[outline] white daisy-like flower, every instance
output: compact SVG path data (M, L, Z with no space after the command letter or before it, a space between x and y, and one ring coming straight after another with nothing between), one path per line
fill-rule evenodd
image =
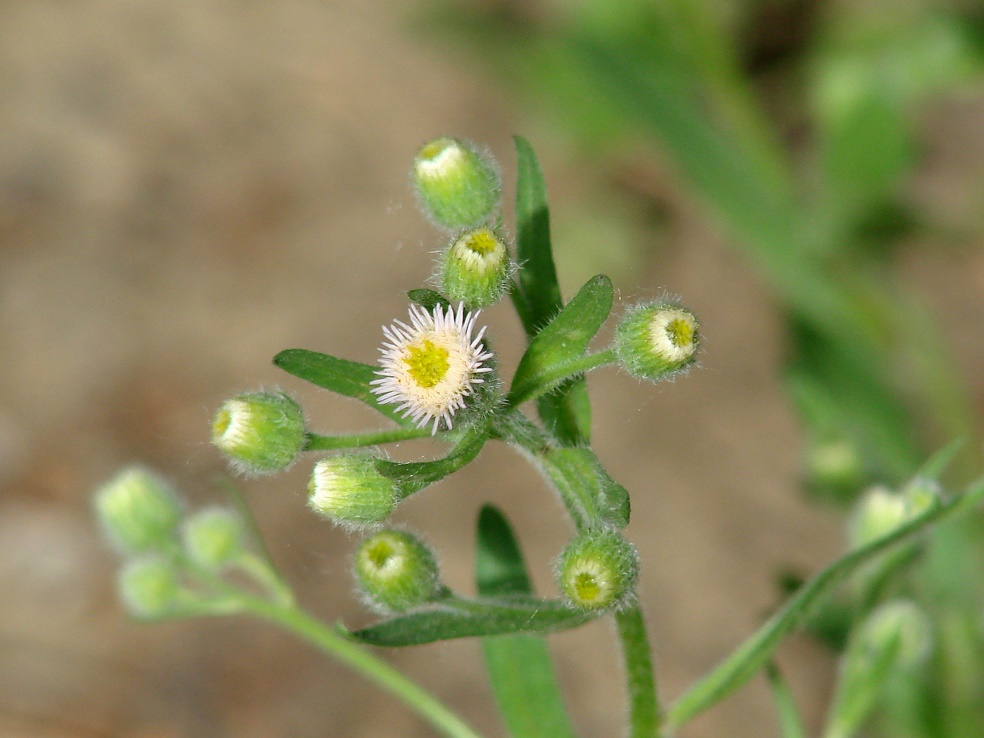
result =
M466 311L462 302L457 309L437 306L430 312L415 304L409 308L410 326L399 320L383 328L385 338L378 373L380 378L372 381L372 390L381 404L398 404L397 410L423 428L432 423L432 434L436 433L442 421L446 429L452 428L452 417L457 410L465 408L467 399L484 380L482 375L494 369L486 363L494 356L482 343L485 327L481 328L473 339L472 335L479 312Z

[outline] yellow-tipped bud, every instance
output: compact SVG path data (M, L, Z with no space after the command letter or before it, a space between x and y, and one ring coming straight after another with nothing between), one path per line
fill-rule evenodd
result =
M309 505L314 511L341 526L354 529L366 527L381 523L391 515L398 501L397 488L394 482L380 473L375 466L375 457L365 453L348 453L322 459L315 465L309 484Z
M633 376L655 382L678 374L695 362L699 345L699 325L693 313L684 307L669 303L641 304L629 310L616 328L614 348L620 364Z
M181 512L177 496L169 484L154 473L142 467L134 466L123 470L97 491L94 500L96 513L107 536L122 552L135 553L161 549L174 539Z
M606 528L587 532L574 539L563 552L557 562L555 570L559 585L571 605L579 609L598 611L618 608L629 602L634 595L634 587L638 574L638 556L634 545L615 530Z
M504 242L489 228L478 228L458 234L441 256L440 273L443 291L450 300L463 303L470 308L484 308L497 303L506 290L512 269L508 250Z
M401 612L434 599L440 591L438 566L432 550L412 534L403 531L388 529L374 534L362 541L355 554L354 565L354 574L360 590L371 607L382 612Z
M501 182L497 166L491 157L481 152L471 143L460 139L444 137L432 140L421 147L414 160L413 178L422 211L438 225L453 230L476 227L486 222L498 207L501 187Z
M301 407L285 393L242 393L225 401L215 415L212 425L212 443L227 455L233 468L247 474L275 473L289 466L305 446L306 438L305 423Z

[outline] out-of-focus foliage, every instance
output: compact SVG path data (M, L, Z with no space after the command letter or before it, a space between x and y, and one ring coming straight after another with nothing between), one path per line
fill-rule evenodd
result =
M907 185L921 165L922 115L945 97L984 95L984 10L972 3L863 1L769 0L747 3L706 0L587 0L531 4L508 0L436 0L420 26L458 54L493 72L571 148L624 187L616 171L665 168L699 202L771 287L787 324L786 383L807 438L806 486L816 497L845 506L876 480L898 487L914 475L927 452L958 436L967 441L947 473L954 484L980 466L981 433L964 378L958 376L936 323L895 273L902 244L970 242L983 223L953 223L916 201ZM831 641L844 643L847 629L887 597L914 597L929 613L938 649L925 666L893 676L878 724L892 736L977 736L984 721L984 607L984 536L977 522L949 524L928 547L897 567L875 596L847 604ZM636 199L650 197L642 187L630 192Z

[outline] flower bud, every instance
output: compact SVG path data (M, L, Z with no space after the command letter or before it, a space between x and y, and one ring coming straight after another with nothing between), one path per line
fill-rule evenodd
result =
M606 528L587 532L574 539L561 554L554 570L560 587L573 607L584 610L603 610L621 607L634 596L633 588L638 574L638 556L634 545L615 530Z
M853 513L848 520L848 539L852 548L860 548L889 533L904 523L907 517L907 506L903 497L884 486L877 486L866 491L857 504Z
M511 268L508 250L502 240L488 227L466 231L456 236L442 255L440 267L443 291L450 300L463 303L470 308L483 308L496 303L504 293L510 276Z
M314 511L341 526L354 529L366 527L383 522L392 514L397 501L397 488L394 481L384 476L375 467L375 457L365 453L351 453L337 455L320 460L314 467L309 485L309 505Z
M302 450L306 442L305 423L301 407L285 393L242 393L225 401L216 413L212 425L212 443L227 455L233 467L246 474L274 473L288 467Z
M873 611L861 627L858 637L868 653L872 651L887 648L897 641L895 663L900 667L911 667L923 662L932 650L933 640L932 626L926 614L913 602L906 600L895 600L883 604Z
M355 554L354 573L359 588L370 606L382 612L401 612L434 599L440 590L438 566L432 550L412 534L403 531L388 529L374 534L362 541Z
M698 324L694 314L685 308L669 303L654 303L635 306L628 311L616 329L614 348L620 364L633 376L655 382L677 374L696 361L696 355L699 342Z
M97 491L94 501L95 511L108 538L123 552L137 553L164 548L174 537L181 511L177 496L169 484L152 472L138 465L123 470Z
M233 512L223 508L216 507L200 511L185 521L182 532L185 550L192 561L207 569L219 570L235 561L244 552L246 535L241 518Z
M117 583L119 596L127 611L133 616L143 618L154 618L166 616L175 610L181 598L182 590L177 572L173 564L165 558L154 556L148 556L129 561L119 572Z
M501 181L494 159L480 152L472 143L463 140L445 137L430 141L418 151L413 164L413 178L422 211L438 225L453 230L475 227L487 220L498 206L501 187Z

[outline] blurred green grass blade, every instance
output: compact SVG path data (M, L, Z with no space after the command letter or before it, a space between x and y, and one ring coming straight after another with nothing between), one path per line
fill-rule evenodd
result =
M610 279L604 275L597 275L588 281L575 296L557 315L536 334L520 361L514 375L508 397L509 404L517 405L537 397L557 387L571 376L568 367L584 355L590 342L607 318L613 305L614 291Z
M416 427L414 422L399 415L393 405L381 405L371 391L370 382L378 377L376 367L333 357L329 355L302 349L287 349L277 354L273 360L274 364L285 371L317 386L360 401L405 427Z
M591 620L594 615L573 610L561 601L518 596L491 601L481 600L467 601L467 609L449 605L439 605L393 617L346 635L366 644L384 647L398 647L418 645L460 638L493 636L522 633L550 633L573 628Z
M776 707L782 738L808 738L801 716L789 687L776 665L770 662L765 669L772 693L773 701Z
M928 510L892 532L840 558L806 583L776 614L710 673L693 686L670 707L667 714L669 728L681 726L740 687L768 662L781 640L800 624L817 601L869 560L926 530L931 525L951 516L967 511L984 499L984 478L975 483L961 496Z
M513 738L573 738L573 732L556 679L546 640L538 635L520 634L485 637L481 642L488 675L501 713ZM532 595L531 583L518 544L506 519L497 508L487 504L481 510L478 522L476 568L477 589L480 596L491 597L514 594Z

